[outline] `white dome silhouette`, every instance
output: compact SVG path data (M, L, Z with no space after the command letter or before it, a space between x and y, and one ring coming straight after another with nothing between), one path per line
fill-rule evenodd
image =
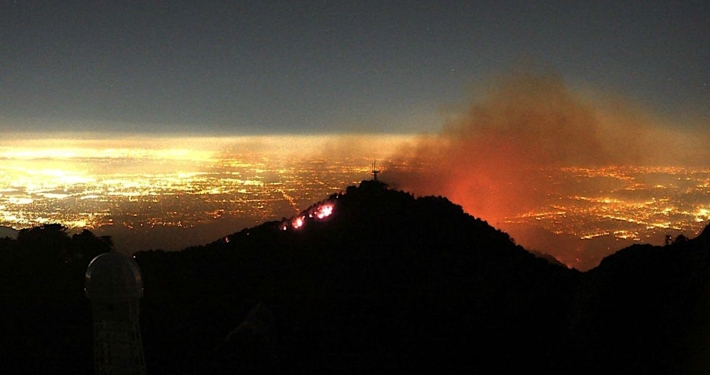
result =
M133 259L120 253L114 252L108 252L97 256L90 262L85 275L85 295L92 301L104 303L114 303L125 302L131 300L136 300L142 297L144 293L142 279L139 267Z

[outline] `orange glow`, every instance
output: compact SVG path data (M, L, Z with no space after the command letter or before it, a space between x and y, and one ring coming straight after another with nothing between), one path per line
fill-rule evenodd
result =
M210 160L236 150L246 154L262 153L283 156L299 155L303 156L340 154L345 155L362 152L373 155L382 150L391 150L415 139L412 135L387 134L374 136L351 134L325 135L282 135L226 137L157 137L142 136L138 138L130 137L111 137L91 138L97 136L77 134L60 137L32 138L22 134L4 134L0 144L0 158L29 160L54 158L66 159L99 158L165 159L174 160Z
M298 229L302 227L304 224L304 217L300 216L298 217L292 221L292 225L294 229Z
M332 215L334 209L334 205L329 203L320 205L310 210L308 214L308 218L314 218L322 220ZM299 229L303 227L306 223L306 216L299 216L291 220L291 227L294 229ZM283 226L282 229L286 231L286 226Z
M208 240L222 236L222 223L232 222L234 230L285 217L278 228L285 231L299 229L313 221L327 220L334 214L337 198L313 206L314 202L370 177L372 159L383 160L388 167L380 178L394 188L418 195L441 195L462 206L465 211L510 234L522 246L550 253L563 263L587 270L605 255L630 243L645 242L661 244L666 234L693 236L710 220L710 169L704 167L606 165L570 166L564 152L559 154L560 164L548 156L536 163L536 145L521 144L515 132L495 131L480 124L482 132L456 132L415 142L408 136L265 136L222 138L161 138L98 140L50 139L38 140L0 139L0 225L20 229L47 223L59 223L74 228L96 229L113 236L112 227L136 230L164 227L213 231ZM420 156L394 159L387 153L400 151L395 145L412 140L412 149L401 149ZM170 249L181 249L188 242L179 240ZM478 137L489 133L496 142ZM208 241L194 239L195 246Z
M329 204L325 204L318 207L315 212L315 216L319 219L323 219L331 215L333 211L333 205Z

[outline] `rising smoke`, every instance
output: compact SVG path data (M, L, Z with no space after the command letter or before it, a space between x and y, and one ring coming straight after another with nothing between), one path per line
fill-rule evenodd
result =
M515 72L495 79L474 102L447 121L439 134L424 136L398 152L387 167L387 180L398 188L420 195L445 195L473 215L485 219L495 227L506 218L540 206L551 191L561 189L552 171L556 168L566 166L596 167L606 165L675 164L688 162L687 151L697 146L688 143L687 137L664 129L651 115L617 96L583 93L570 89L558 74L547 72Z

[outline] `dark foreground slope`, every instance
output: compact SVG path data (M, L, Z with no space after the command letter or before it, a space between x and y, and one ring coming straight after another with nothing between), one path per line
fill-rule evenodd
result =
M431 371L478 370L487 373L549 367L559 333L567 324L568 308L577 285L579 273L537 258L512 242L508 235L469 215L443 197L415 198L406 193L393 191L376 182L365 182L304 212L305 224L296 230L288 221L269 223L232 235L227 240L177 253L141 252L135 257L143 269L146 292L143 304L143 323L149 371L158 372L248 372L254 370L277 373L387 373L426 369ZM316 212L322 204L333 204L333 214L323 219L308 218L308 212Z
M148 371L153 374L285 373L403 373L412 371L498 373L532 371L553 374L710 374L710 228L694 239L679 238L667 247L636 245L618 252L584 274L537 258L512 242L508 235L469 215L443 197L418 198L367 181L308 209L301 216L250 228L213 243L176 252L151 251L135 254L143 274L145 295L141 302L141 325ZM85 232L71 236L58 224L23 230L16 238L0 238L0 338L1 348L0 374L92 374L91 305L82 293L83 275L90 258L111 248L110 239Z
M110 238L97 237L87 230L70 236L66 229L55 223L20 231L15 238L0 237L0 374L93 374L93 361L91 305L83 292L84 274L91 259L99 254L109 251L112 246Z
M598 267L584 274L571 311L570 326L564 330L559 353L561 357L567 358L568 368L582 374L616 373L631 374L710 374L710 225L695 239L679 238L668 246L634 245L605 258Z

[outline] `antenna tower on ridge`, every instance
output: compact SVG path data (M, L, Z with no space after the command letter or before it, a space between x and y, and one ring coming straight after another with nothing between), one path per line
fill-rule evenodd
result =
M372 166L372 170L371 172L373 176L373 181L378 181L377 176L379 172L380 174L380 169L379 171L376 167L376 160L374 160Z

